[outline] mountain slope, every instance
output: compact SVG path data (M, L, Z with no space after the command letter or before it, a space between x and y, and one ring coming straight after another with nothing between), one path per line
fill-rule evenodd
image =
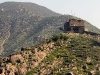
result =
M99 75L100 73L100 42L99 42L100 40L97 40L98 36L93 36L85 34L61 34L57 35L53 35L53 37L47 40L46 40L39 44L34 46L29 49L21 49L21 52L19 52L9 56L2 59L1 57L0 61L1 60L0 64L1 62L0 74L2 74L6 71L7 71L6 74L12 74L14 73L16 75L88 75L92 74L95 75Z
M45 7L38 5L34 3L30 3L20 2L6 2L1 4L0 5L0 15L4 15L2 16L6 15L10 17L17 17L25 15L28 16L30 15L33 16L31 15L36 16L47 17L52 16L56 16L61 14L58 14L50 10Z
M61 27L63 28L64 23L70 19L72 18L76 18L76 17L69 15L60 15L51 11L50 10L46 8L33 3L29 3L13 2L8 2L0 4L0 10L1 8L0 13L0 50L2 54L3 55L5 56L17 51L19 51L21 47L27 47L35 44L38 43L43 40L50 37L54 34L62 33L63 32L59 30L59 27ZM90 31L91 31L99 33L100 31L100 30L89 23L85 21L85 27Z

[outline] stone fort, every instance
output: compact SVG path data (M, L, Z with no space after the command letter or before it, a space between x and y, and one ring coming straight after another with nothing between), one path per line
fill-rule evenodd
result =
M85 29L83 28L85 28L84 25L84 21L83 20L71 19L70 19L68 23L67 21L64 25L64 32L79 33L82 33L80 34L84 33Z

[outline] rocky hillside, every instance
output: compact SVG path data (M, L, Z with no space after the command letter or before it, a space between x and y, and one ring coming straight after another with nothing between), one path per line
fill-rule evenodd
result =
M0 61L0 74L3 75L38 75L100 75L100 40L98 36L94 36L85 34L67 34L62 33L64 34L54 35L53 34L52 38L46 40L41 43L36 45L29 48L22 48L21 51L11 55L7 57L1 58Z
M7 2L0 4L0 54L3 56L11 55L10 54L20 50L21 47L27 47L35 44L38 43L43 40L47 38L53 36L51 35L61 33L63 32L58 29L61 27L63 28L64 23L70 19L72 18L76 18L76 17L69 15L61 15L50 10L42 6L40 6L36 4L32 3L16 2ZM100 30L89 23L85 21L85 25L86 29L89 29L87 30L95 32L99 33L100 31Z

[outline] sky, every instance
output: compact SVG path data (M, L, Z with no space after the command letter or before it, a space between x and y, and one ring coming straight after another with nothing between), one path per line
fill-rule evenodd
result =
M100 30L100 0L11 0L9 1L13 1L17 2L15 1L20 2L30 2L35 3L39 5L44 6L55 12L66 15L69 15L67 14L71 15L81 18L87 21L93 25L99 28ZM0 3L6 2L10 0L0 0Z

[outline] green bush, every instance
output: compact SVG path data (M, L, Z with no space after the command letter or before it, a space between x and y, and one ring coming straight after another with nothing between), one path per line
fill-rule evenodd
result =
M69 37L63 34L57 34L52 36L52 41L56 41L55 42L59 40L60 39L65 40L69 39L67 38Z
M38 69L36 68L32 70L27 73L26 75L33 75L33 74L38 72Z

